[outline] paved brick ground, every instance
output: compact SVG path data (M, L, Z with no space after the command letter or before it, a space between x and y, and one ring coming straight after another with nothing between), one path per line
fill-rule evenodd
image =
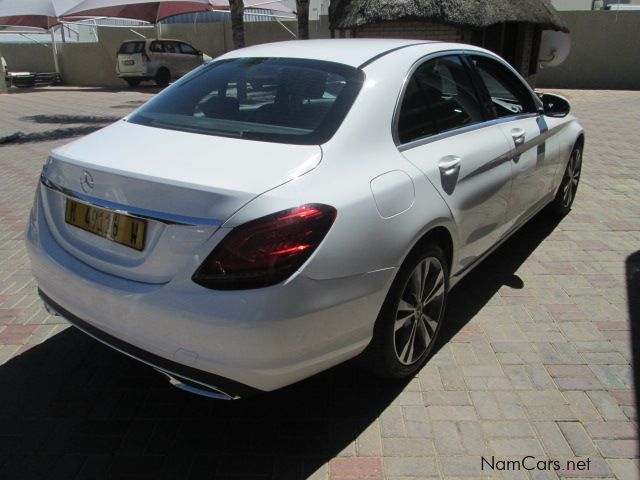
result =
M468 277L452 295L443 342L433 360L410 382L386 385L346 364L295 386L250 400L232 403L209 401L171 389L158 374L92 341L44 312L37 297L21 237L40 166L50 148L116 119L150 97L154 90L46 89L0 96L0 133L23 131L20 143L0 146L0 479L190 478L375 479L480 477L513 478L597 477L639 479L637 405L632 378L638 378L640 304L640 92L566 91L588 131L583 180L574 211L557 225L537 217ZM559 471L481 471L481 458L504 461L528 455L540 460L589 460L589 470Z

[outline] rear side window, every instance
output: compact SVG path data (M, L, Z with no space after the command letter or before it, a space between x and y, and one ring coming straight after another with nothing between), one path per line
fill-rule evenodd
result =
M398 121L398 138L401 143L406 143L420 138L455 129L483 121L482 109L473 86L469 73L459 57L454 55L437 58L426 62L417 69L409 80L401 106Z
M164 46L162 42L155 41L150 44L149 50L152 52L159 53L164 52Z
M165 51L168 53L174 53L178 54L181 53L179 49L178 43L174 42L163 42Z
M141 53L144 48L145 42L141 41L135 41L131 42L126 42L122 44L118 52L120 54L132 54Z
M471 59L477 70L488 93L487 109L496 117L503 117L529 113L536 113L536 106L532 96L528 88L505 66L499 62L486 57L476 56L472 56Z
M344 64L315 60L279 58L235 58L210 63L196 70L160 94L129 118L130 122L150 126L206 134L292 144L320 144L326 142L336 131L352 105L364 82L364 72Z

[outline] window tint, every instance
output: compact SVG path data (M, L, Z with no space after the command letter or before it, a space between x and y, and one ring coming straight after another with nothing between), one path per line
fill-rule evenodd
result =
M473 56L472 60L485 86L490 98L487 107L490 112L495 116L500 117L509 116L526 113L535 113L537 110L533 98L528 89L507 67L496 61L485 57Z
M183 43L180 44L180 49L182 53L187 54L195 55L198 53L191 45Z
M164 47L162 43L160 42L154 41L156 42L152 42L149 48L150 51L153 52L159 53L164 52Z
M406 143L419 138L447 131L483 121L482 108L478 100L469 75L465 67L458 56L445 56L429 61L420 66L414 73L407 86L402 103L398 121L398 135L400 143Z
M177 43L175 42L163 42L164 44L164 48L167 53L176 53L176 54L180 53L180 51Z
M236 58L210 63L196 70L153 99L128 120L134 123L156 127L214 135L293 144L320 144L326 142L336 131L355 99L364 81L364 74L355 68L337 63L314 60L277 58Z
M122 44L118 52L118 53L123 54L133 54L142 52L144 45L144 41L136 41L132 42L126 42Z

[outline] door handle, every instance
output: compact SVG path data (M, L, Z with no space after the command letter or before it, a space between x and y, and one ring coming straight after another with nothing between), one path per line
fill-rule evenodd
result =
M457 173L460 168L461 158L453 155L449 155L444 157L439 161L438 166L442 176L451 176Z
M524 144L526 139L526 133L523 129L519 128L515 128L511 130L511 133L515 146L518 147Z

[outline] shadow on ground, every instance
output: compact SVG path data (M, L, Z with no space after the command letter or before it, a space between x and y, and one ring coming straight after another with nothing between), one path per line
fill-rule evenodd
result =
M122 86L101 87L97 86L93 87L71 86L52 86L34 87L20 88L14 87L9 89L8 93L12 95L28 93L50 92L55 91L80 93L107 92L120 93L135 92L149 94L154 94L159 92L164 88L151 84L134 87Z
M636 412L640 412L640 250L630 255L626 260L627 295L629 312L629 319L631 327L631 339L632 359L633 377ZM637 424L639 439L640 437L640 423ZM637 455L640 457L640 450Z
M282 390L235 402L213 401L172 389L160 374L101 345L71 327L4 364L0 371L0 479L89 479L112 478L158 479L235 478L303 479L344 450L388 407L406 386L406 382L386 383L347 363ZM452 293L441 345L455 335L487 302L505 282L514 284L514 272L556 226L539 215L467 277Z
M86 135L117 121L122 117L115 116L106 116L68 115L59 114L57 115L40 115L28 116L20 118L21 121L30 122L40 124L65 125L74 125L72 126L55 128L51 130L29 133L18 132L11 136L6 138L1 144L21 144L50 141L71 138Z
M121 117L112 116L112 117L81 115L67 115L59 114L57 115L36 115L23 117L19 120L43 124L103 124L112 123L119 120Z

